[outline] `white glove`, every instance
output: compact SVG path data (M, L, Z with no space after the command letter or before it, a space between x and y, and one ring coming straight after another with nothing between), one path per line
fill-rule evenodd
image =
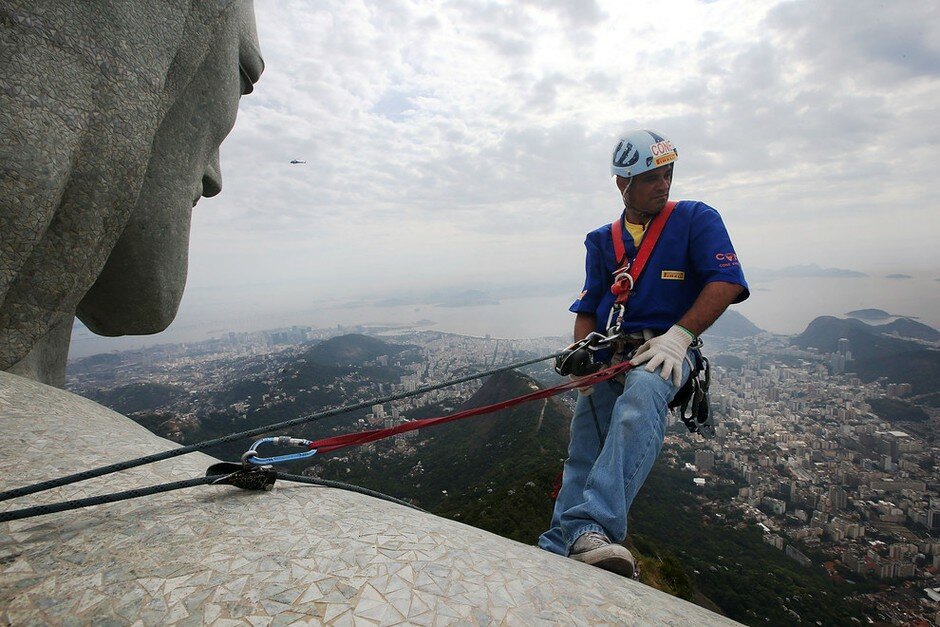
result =
M687 351L694 338L692 334L679 325L673 325L665 334L652 338L639 347L630 361L635 366L648 362L645 368L648 372L653 372L661 366L660 376L667 381L671 376L676 388L680 388L683 371L683 362L686 357Z
M589 396L593 392L593 388L592 384L587 386L577 388L579 394L583 396ZM568 376L572 381L576 382L584 378L572 374Z

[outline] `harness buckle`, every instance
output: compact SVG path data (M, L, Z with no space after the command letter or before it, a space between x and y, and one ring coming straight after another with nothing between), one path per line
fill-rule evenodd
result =
M311 457L317 453L317 449L311 447L312 441L304 439L287 436L275 436L273 437L266 437L255 441L241 457L243 465L247 468L253 466L262 466L290 461L294 461ZM260 445L268 443L281 446L290 446L310 449L302 453L297 453L268 457L259 457L257 449Z
M619 298L625 294L631 294L635 285L634 277L629 272L629 264L624 267L620 268L615 274L613 282L610 289L613 294Z
M621 326L625 316L625 304L617 302L615 302L611 308L607 322L607 339L608 343L619 337L622 333Z

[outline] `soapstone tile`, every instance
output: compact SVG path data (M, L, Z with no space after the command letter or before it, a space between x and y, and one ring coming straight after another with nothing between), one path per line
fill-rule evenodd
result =
M384 598L369 599L363 596L356 605L353 610L354 623L358 624L374 624L378 625L399 622L404 619L404 615L400 613L386 602Z
M352 607L348 605L338 604L328 604L324 616L325 623L335 625L352 624Z
M185 606L181 604L172 604L168 605L168 611L163 619L168 625L179 621L189 616L189 612Z
M75 609L77 613L83 613L103 603L109 601L107 597L99 592L87 589L86 589L82 595Z
M3 573L34 573L36 572L31 564L24 558L18 557L11 563L3 568Z
M292 582L292 587L284 589L279 592L275 592L263 591L263 594L275 601L289 605L293 604L303 592L303 587L296 587L296 582Z
M433 612L435 615L435 624L440 623L447 624L464 618L463 614L460 610L459 604L453 603L450 599L439 597L434 600Z
M311 615L303 615L291 624L300 627L319 627L324 624L318 613Z
M425 612L418 614L411 613L402 624L429 627L434 624L434 614L429 610L425 611Z
M303 624L313 618L300 613L288 611L275 616L271 624L272 627L285 627L289 625L294 625Z
M189 586L182 586L174 589L165 595L164 597L168 604L172 606L174 605L183 604L183 600L191 596L199 590L197 587Z
M316 584L311 584L305 589L295 602L294 606L305 605L317 602L323 602L324 596L322 592Z
M491 616L487 609L481 608L474 608L471 613L470 620L471 624L486 626L492 624L497 620L500 620L497 617L499 612Z
M384 595L387 603L391 605L394 609L404 617L410 616L411 611L411 607L414 597L410 589L402 589L392 592L385 592Z

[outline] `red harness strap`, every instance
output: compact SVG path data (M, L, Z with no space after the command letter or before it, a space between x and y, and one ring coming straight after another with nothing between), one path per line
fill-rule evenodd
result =
M611 232L615 257L618 267L614 281L611 287L611 292L617 297L615 301L618 305L626 303L630 293L641 275L646 264L677 202L673 201L668 201L663 209L651 222L642 240L636 256L632 262L627 259L623 242L623 230L622 219L618 219L611 224Z

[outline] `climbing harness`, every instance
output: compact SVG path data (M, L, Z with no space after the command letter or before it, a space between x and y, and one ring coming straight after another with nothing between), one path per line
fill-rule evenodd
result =
M566 348L565 352L556 358L555 369L562 376L574 375L580 377L597 371L604 367L604 363L598 363L595 358L597 353L625 340L622 325L625 315L627 302L649 259L669 218L677 203L669 200L663 209L651 222L645 234L635 257L632 261L628 258L623 241L623 230L622 217L610 224L615 259L617 267L610 290L616 297L608 317L605 334L595 331Z
M668 201L662 211L653 218L648 227L635 257L632 261L627 257L623 241L623 229L622 218L618 218L611 225L611 234L614 251L614 257L618 267L615 271L611 291L616 297L607 320L607 336L619 335L626 311L626 304L650 257L668 220L676 205L676 201Z
M599 371L605 366L595 358L598 352L628 341L622 329L627 303L677 203L669 200L663 209L650 223L634 259L630 260L624 247L622 217L610 224L611 235L617 269L610 289L616 298L607 319L606 335L595 331L581 340L570 345L555 361L555 371L564 376L572 375L579 377ZM714 419L708 403L708 390L710 382L710 371L708 361L701 352L702 340L697 338L691 347L694 357L689 378L668 406L686 426L691 433L699 433L706 437L714 436Z
M618 266L611 290L616 296L608 321L608 338L620 333L627 302L663 230L677 203L669 200L661 212L651 222L633 262L627 258L622 237L622 219L610 224L615 256ZM702 340L697 337L691 347L694 357L690 376L669 405L691 433L699 433L706 437L714 436L714 421L709 409L708 394L710 375L708 361L701 352Z

